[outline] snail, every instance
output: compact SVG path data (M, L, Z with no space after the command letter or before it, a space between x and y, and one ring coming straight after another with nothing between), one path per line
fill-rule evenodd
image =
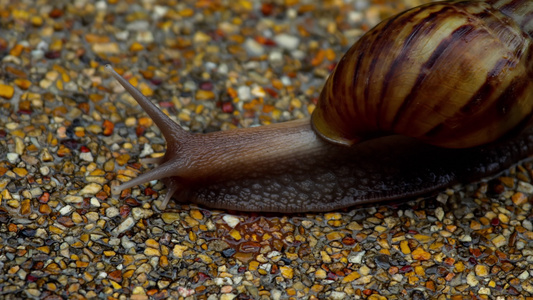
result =
M533 152L533 130L531 125L533 102L533 61L532 56L533 16L533 0L490 0L486 1L449 1L426 4L406 11L383 21L360 38L343 57L325 83L316 108L310 118L257 127L198 134L186 131L168 117L107 64L106 69L127 90L159 127L167 142L167 150L163 157L153 160L159 166L131 180L112 187L114 193L154 180L161 180L169 190L161 206L165 207L172 197L182 202L196 203L207 207L242 211L285 212L327 211L361 204L419 196L462 182L474 181L500 172Z

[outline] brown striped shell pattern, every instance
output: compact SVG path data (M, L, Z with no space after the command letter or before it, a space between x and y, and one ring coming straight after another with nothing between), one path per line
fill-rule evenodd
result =
M451 1L431 3L411 9L382 22L353 45L339 63L323 89L318 106L312 117L313 126L322 137L336 143L350 145L358 141L392 133L410 136L441 147L464 148L488 143L520 130L530 121L533 107L533 70L532 47L533 23L533 0L491 0L487 1Z

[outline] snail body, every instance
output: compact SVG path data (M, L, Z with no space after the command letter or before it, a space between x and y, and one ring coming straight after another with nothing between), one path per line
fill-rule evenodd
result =
M349 49L325 83L316 109L310 118L266 126L202 134L193 134L182 129L110 67L106 67L137 101L159 127L167 142L167 152L157 162L159 166L131 180L113 188L113 193L159 178L168 188L163 207L173 195L177 200L201 204L209 207L245 211L286 212L323 211L367 203L418 196L460 182L476 180L499 172L533 153L533 130L530 126L533 108L533 18L533 4L526 0L490 0L486 1L457 1L437 2L417 7L385 20L367 33Z

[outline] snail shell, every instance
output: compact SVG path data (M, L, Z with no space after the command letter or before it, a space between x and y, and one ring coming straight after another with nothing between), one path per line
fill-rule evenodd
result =
M322 137L331 141L349 145L360 140L378 135L394 133L414 137L427 143L444 147L457 148L473 147L497 140L503 136L521 130L531 119L533 104L533 66L531 38L513 19L488 3L477 1L458 1L427 4L404 12L381 23L365 35L351 47L328 80L322 92L318 107L313 115L313 125ZM528 1L512 1L517 5Z
M531 36L533 32L532 1L493 0L489 1L453 1L428 4L407 11L382 22L356 42L341 60L325 85L312 118L259 127L204 134L193 134L183 130L123 78L109 67L111 73L139 103L161 130L167 141L166 155L157 161L160 165L138 177L113 188L115 192L160 178L168 188L164 208L172 195L179 201L198 203L209 207L249 211L299 212L331 210L358 204L417 196L460 182L475 180L499 172L533 152L533 130L529 126L533 103L533 77Z

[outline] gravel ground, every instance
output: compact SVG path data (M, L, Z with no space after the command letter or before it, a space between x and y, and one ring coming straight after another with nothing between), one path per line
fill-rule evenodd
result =
M300 0L251 1L247 0L143 1L18 1L0 0L0 294L2 298L84 299L89 298L128 299L297 299L526 299L533 295L531 196L533 192L531 163L522 163L495 180L443 191L437 196L398 204L374 205L327 213L288 215L228 212L172 203L162 212L156 207L166 194L165 186L157 182L112 196L109 187L149 169L139 158L160 156L165 148L164 140L150 119L102 68L108 62L184 127L196 133L274 123L308 116L314 108L322 84L341 56L360 35L384 17L424 1L333 0L320 2Z

